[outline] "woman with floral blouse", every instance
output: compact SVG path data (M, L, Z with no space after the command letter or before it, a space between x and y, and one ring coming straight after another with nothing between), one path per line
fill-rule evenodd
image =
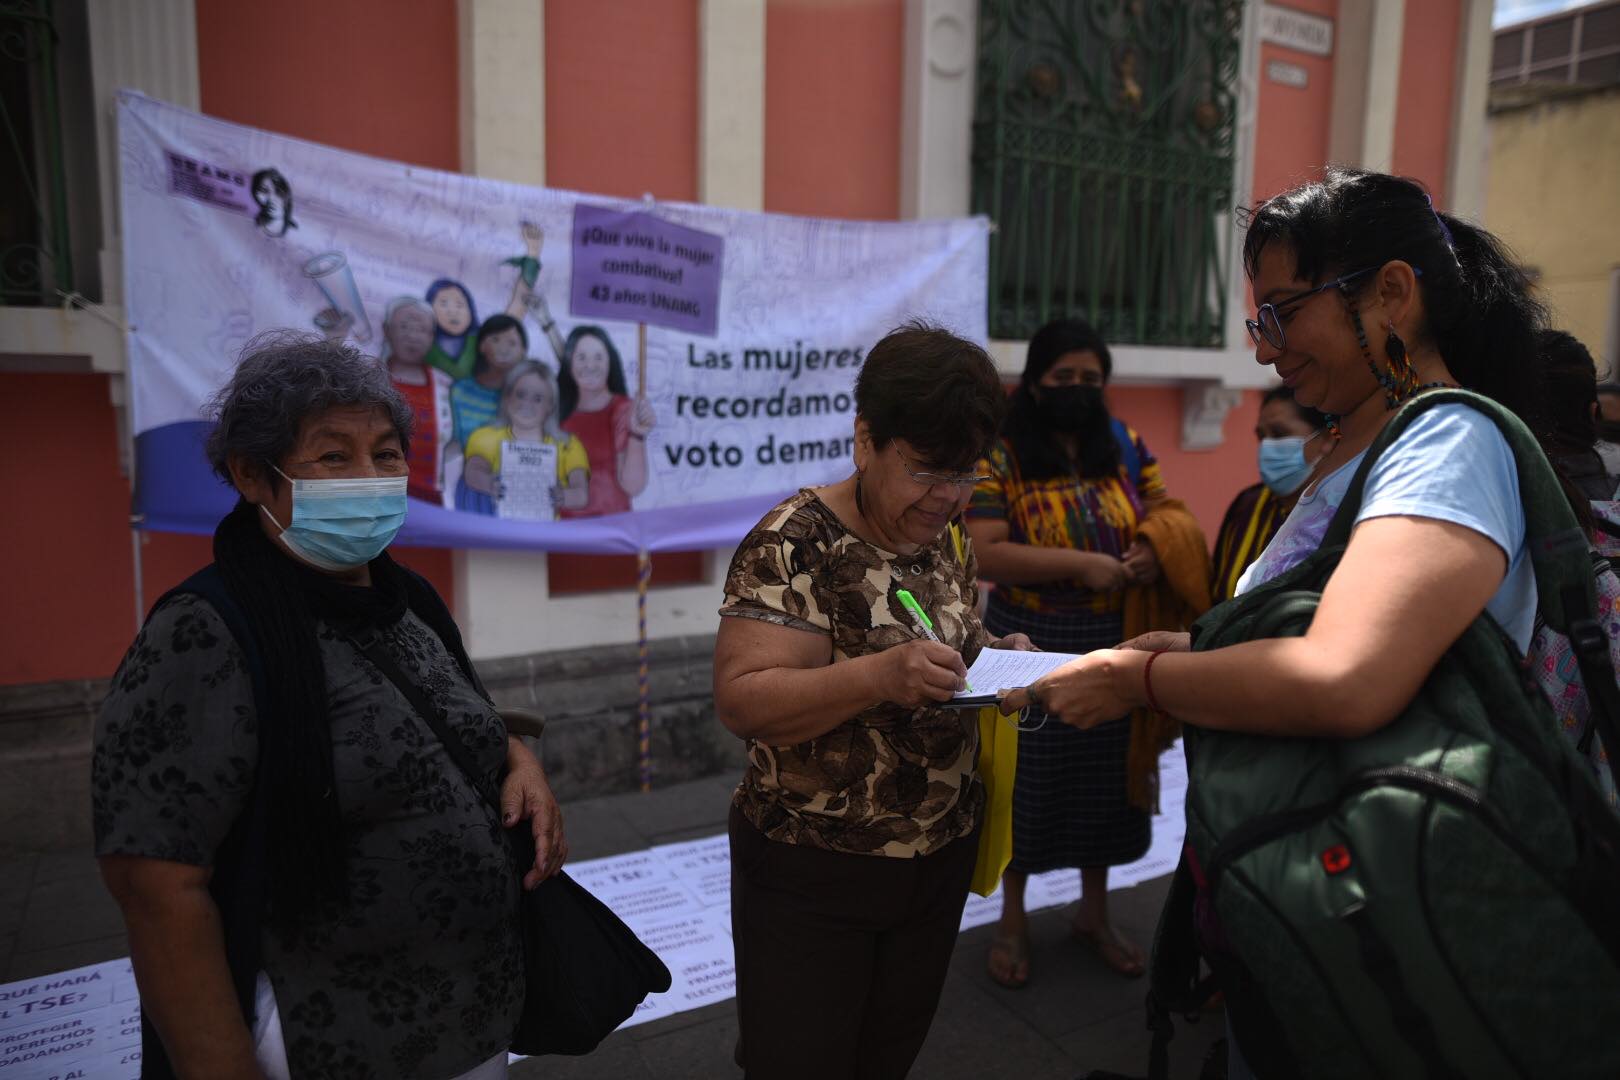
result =
M904 1077L922 1044L938 1002L975 861L984 794L976 773L977 711L944 708L982 647L1028 647L1022 634L996 641L978 621L974 552L956 522L978 477L972 468L997 431L1005 397L995 370L982 348L940 330L908 325L873 347L857 380L853 475L830 486L802 490L766 514L740 546L730 566L715 659L715 698L720 721L748 744L749 765L735 796L730 819L740 1035L738 1058L750 1078ZM930 616L936 640L928 640L901 604L899 591L908 590Z

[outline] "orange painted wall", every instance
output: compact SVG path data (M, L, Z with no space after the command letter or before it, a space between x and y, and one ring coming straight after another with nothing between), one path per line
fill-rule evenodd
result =
M697 161L699 86L698 0L548 0L545 7L546 186L634 198L650 192L657 199L695 202L698 194ZM549 589L555 596L633 587L638 576L635 557L552 554L547 559ZM653 560L653 584L679 584L703 580L704 556L700 551L663 554Z
M196 0L200 87L203 111L219 117L355 151L429 167L454 170L459 166L459 124L458 27L455 0L282 0L261 10L234 0Z
M1462 17L1462 0L1427 0L1406 4L1392 170L1419 179L1428 187L1438 204L1445 205L1447 166L1455 100L1455 85Z
M459 169L459 41L455 0L343 0L280 0L273 19L282 26L311 28L311 32L268 36L262 19L245 17L243 6L230 0L197 0L197 26L202 110L211 115L354 151L433 168ZM393 551L400 561L426 576L453 607L455 579L449 550L399 547ZM155 539L148 548L154 564L147 577L186 570L207 559L206 539L179 537L182 558L166 551L175 541Z
M70 374L5 374L0 374L0 485L9 507L0 517L0 549L6 556L0 586L0 685L110 675L134 635L132 554L128 524L129 488L119 469L116 420L105 376Z
M1261 43L1252 200L1265 199L1314 176L1328 163L1332 97L1333 57L1319 57L1270 43ZM1303 90L1275 82L1267 75L1267 65L1276 60L1304 68L1308 74L1308 84ZM1288 0L1287 7L1336 20L1338 0Z
M893 219L899 213L899 160L904 10L902 0L771 0L767 6L764 206L768 211L856 219Z
M548 0L545 6L546 186L635 198L649 192L658 199L692 201L697 197L698 71L698 0Z
M1184 500L1203 528L1210 547L1228 505L1236 494L1259 479L1253 430L1258 416L1260 392L1245 391L1242 403L1228 414L1223 428L1224 440L1220 447L1207 451L1180 450L1182 399L1180 388L1112 385L1107 391L1111 412L1134 428L1159 462L1171 497Z

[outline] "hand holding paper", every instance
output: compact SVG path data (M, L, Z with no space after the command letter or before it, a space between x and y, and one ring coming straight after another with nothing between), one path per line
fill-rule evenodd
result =
M971 687L956 694L949 703L950 707L974 708L996 704L1003 694L1026 687L1068 662L1081 659L1079 654L1056 653L985 648L965 675Z
M1025 684L1022 689L1012 686L997 705L1006 713L1037 703L1051 717L1083 731L1122 716L1146 702L1131 696L1129 688L1143 686L1145 664L1156 655L1136 650L1102 649L1079 656L1058 656L1063 662ZM1024 657L1050 657L1057 654L1012 654Z

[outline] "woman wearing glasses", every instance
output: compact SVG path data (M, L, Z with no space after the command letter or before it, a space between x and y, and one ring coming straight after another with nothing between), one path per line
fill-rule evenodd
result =
M738 1062L754 1078L903 1077L922 1045L938 1002L973 870L984 794L976 775L977 712L939 707L962 687L966 669L983 647L1028 648L1022 634L995 641L979 623L974 552L955 524L978 477L973 468L996 434L1006 401L998 375L983 349L941 330L911 324L874 345L856 381L855 474L836 484L800 492L768 512L738 548L730 567L715 654L715 703L720 720L747 743L749 763L731 810L730 828L740 1036ZM931 632L907 613L898 591L909 590L932 621Z
M1037 700L1068 724L1087 729L1151 700L1184 723L1217 729L1286 736L1353 738L1381 729L1402 712L1444 652L1482 611L1488 611L1522 652L1530 645L1537 604L1514 457L1494 423L1462 404L1425 411L1381 456L1368 477L1356 526L1306 634L1191 654L1187 635L1153 635L1074 661L1006 700L1007 709ZM1419 184L1392 176L1331 167L1323 178L1268 200L1251 213L1243 254L1259 309L1249 326L1259 363L1274 367L1300 403L1330 414L1338 439L1319 461L1278 535L1238 582L1239 596L1296 565L1317 548L1367 449L1401 400L1430 388L1460 385L1484 393L1518 412L1537 431L1537 332L1544 318L1522 271L1485 230L1437 212Z
M997 584L989 598L985 624L991 633L1026 632L1042 650L1081 653L1113 646L1122 639L1123 591L1128 584L1152 582L1159 570L1154 550L1137 536L1138 524L1166 493L1158 465L1136 434L1110 416L1103 389L1111 373L1111 353L1099 334L1083 320L1069 319L1047 323L1030 339L1024 371L1001 436L981 466L986 478L975 490L968 512L968 530L978 550L982 575ZM1060 868L1080 868L1083 897L1071 931L1117 973L1135 978L1145 970L1141 950L1111 925L1106 906L1108 868L1140 858L1151 842L1150 816L1126 798L1130 722L1122 708L1112 721L1086 732L1054 724L1021 733L1013 812L1013 857L1003 879L1003 910L988 959L990 977L1005 987L1022 987L1029 977L1029 946L1023 894L1028 875Z

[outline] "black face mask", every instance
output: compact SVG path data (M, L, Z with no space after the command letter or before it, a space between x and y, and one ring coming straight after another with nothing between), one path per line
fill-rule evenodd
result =
M1615 444L1620 444L1620 421L1599 421L1597 425L1598 437L1603 441Z
M1036 388L1038 412L1042 419L1052 430L1069 435L1093 429L1107 420L1108 414L1101 386L1076 384L1056 387L1041 386Z

